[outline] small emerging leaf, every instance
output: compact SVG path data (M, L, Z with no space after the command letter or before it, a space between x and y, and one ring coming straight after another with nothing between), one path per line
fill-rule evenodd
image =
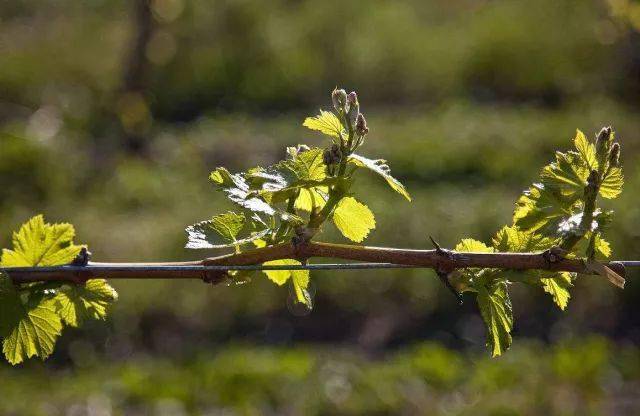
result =
M346 135L343 127L337 116L331 112L320 110L320 114L318 116L306 118L302 125L310 129L318 131L326 135L340 139Z
M603 179L599 191L600 195L604 198L609 199L615 199L622 191L624 180L621 167L611 167L608 172Z
M576 132L576 136L574 140L574 144L576 148L582 159L590 170L597 170L598 168L597 156L596 152L595 145L589 141L586 137L583 132L578 129Z
M455 246L455 251L462 252L494 252L495 250L491 247L488 246L482 242L473 239L467 238L469 239L464 239L459 243Z
M281 287L290 279L293 286L297 301L304 304L310 308L312 307L310 294L307 291L310 275L309 270L263 270L269 279ZM299 261L291 259L282 259L265 262L263 265L302 265Z
M53 291L31 290L31 286L22 286L23 294L6 275L0 275L0 335L3 339L3 351L9 363L16 364L30 357L37 356L44 359L51 354L62 328L62 318L70 325L77 325L82 319L90 317L103 319L106 312L106 306L117 298L115 291L103 280L90 280L85 287L75 287L59 290L55 296ZM72 243L76 232L70 224L46 224L40 215L28 220L13 237L14 250L4 249L2 256L2 265L6 267L33 266L53 266L71 263L80 251L81 247Z
M572 281L575 276L574 274L566 272L554 273L550 276L541 278L540 281L542 283L544 291L550 294L556 304L561 310L565 310L566 307L570 298L569 288L573 285Z
M328 191L328 187L316 187L307 189L306 188L300 189L300 192L295 202L295 209L307 212L311 212L313 208L318 209L322 209L324 206L328 197L327 195Z
M609 242L608 242L602 238L600 234L598 233L595 240L595 251L600 254L604 257L607 258L611 256L612 251Z
M269 279L278 285L281 286L286 283L291 276L291 270L263 270L263 273L265 273ZM271 266L294 265L298 265L302 264L299 261L291 259L283 259L279 260L268 261L263 263L264 266Z
M333 214L333 219L334 223L343 236L355 242L362 242L367 236L371 230L375 228L376 224L374 215L367 206L359 202L354 197L346 197L341 199L337 205Z

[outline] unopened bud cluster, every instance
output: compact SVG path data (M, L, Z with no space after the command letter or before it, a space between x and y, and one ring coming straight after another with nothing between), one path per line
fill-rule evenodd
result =
M369 131L366 121L365 117L360 113L357 117L356 120L355 129L356 133L358 136L362 136L366 135Z
M333 105L335 109L338 113L345 114L347 111L347 94L345 90L335 88L332 93L332 99Z
M603 127L596 137L596 148L598 152L602 152L603 150L608 148L612 134L612 130L611 126L606 126L608 127Z
M369 131L364 115L360 111L360 107L357 94L354 90L347 94L345 90L336 88L332 93L332 101L335 109L339 115L343 115L346 121L356 136L361 137L366 135Z
M609 161L610 165L614 167L618 167L620 164L620 146L617 142L612 145L609 157Z
M614 138L612 127L608 126L601 129L596 138L596 149L603 161L608 161L610 167L618 167L620 164L620 144L616 142L613 142Z
M339 146L334 143L331 147L325 150L323 154L323 160L326 166L330 166L339 164L342 158L342 153Z

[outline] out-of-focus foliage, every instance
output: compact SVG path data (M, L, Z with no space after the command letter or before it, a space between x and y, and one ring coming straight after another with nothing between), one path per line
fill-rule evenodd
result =
M379 101L391 106L426 101L433 103L452 96L469 96L482 100L526 101L556 104L577 96L619 90L632 58L625 53L627 32L608 13L618 13L601 0L538 0L533 8L527 0L477 1L351 1L327 0L319 7L315 1L273 1L266 9L259 0L227 1L187 0L153 1L151 36L144 52L149 65L145 80L148 92L122 95L114 104L125 127L148 126L152 117L175 120L193 119L205 109L281 110L319 103L325 91L339 82L367 92L365 102ZM120 85L122 65L135 36L130 27L132 8L121 0L107 0L88 2L19 0L2 5L0 86L12 104L34 106L44 99L56 107L56 111L40 115L44 118L64 115L89 128L102 101ZM55 62L44 70L41 62Z
M107 261L187 259L215 253L185 251L183 226L234 208L203 179L218 164L238 172L250 162L266 167L279 159L287 145L315 135L298 124L306 114L316 114L327 90L341 83L362 91L371 130L366 155L383 155L393 165L393 174L411 189L412 205L388 195L387 183L375 175L362 175L362 184L371 194L361 200L376 213L376 229L367 244L427 248L430 234L444 247L453 247L462 235L488 242L512 216L513 201L579 126L589 136L606 124L613 124L624 147L625 191L616 202L616 221L609 226L609 241L618 258L634 258L640 251L640 211L638 207L640 132L637 34L624 28L605 0L387 1L270 2L268 9L259 1L154 0L152 38L144 53L148 66L144 91L120 94L123 75L136 32L132 0L18 0L0 2L0 247L10 247L10 233L35 212L44 212L50 221L73 220L81 241L89 243L96 259ZM308 291L317 294L315 311L302 319L283 310L286 295L259 274L251 285L211 288L199 282L114 282L123 293L108 325L87 323L81 333L68 329L59 339L56 351L47 363L32 362L14 371L2 364L1 405L31 405L47 415L52 407L100 405L106 394L116 411L132 395L108 396L128 374L131 385L154 386L147 405L176 415L184 397L211 396L211 389L159 395L199 381L196 370L206 368L210 381L222 368L183 364L186 358L236 342L283 345L279 358L292 342L339 344L349 351L381 351L430 337L448 347L483 351L485 339L479 315L470 297L460 308L429 270L400 271L317 273ZM567 407L566 413L585 413L579 391L614 391L606 397L589 395L610 413L633 414L614 406L634 405L638 350L613 345L604 359L600 347L588 353L572 344L548 349L541 346L520 360L520 343L498 361L471 356L471 364L445 350L411 362L409 367L451 380L460 368L472 376L465 388L423 391L410 381L395 389L378 388L384 399L341 402L360 410L364 401L380 404L417 396L421 407L436 403L447 411L467 396L482 410L496 402L536 414ZM617 343L640 343L638 271L630 270L625 292L588 278L576 281L566 311L560 312L548 294L512 291L517 338L535 337L555 345L565 337L601 332ZM265 368L271 362L230 346L226 351L228 378L220 378L232 408L267 397L251 380L258 376L233 377L234 367ZM120 132L145 131L146 155L131 154ZM181 376L182 383L156 383L151 369ZM392 359L381 374L406 371ZM106 362L105 367L84 367L82 359ZM347 351L339 366L349 368L354 353ZM614 371L600 363L627 360ZM122 368L123 377L97 377ZM541 370L549 366L561 376L558 380ZM113 367L125 358L132 361L124 367ZM279 386L269 376L268 387Z
M73 373L35 368L30 371L1 368L3 399L0 403L0 412L7 415L122 414L164 414L179 415L224 414L300 414L311 415L334 414L354 415L367 414L464 414L485 415L506 414L535 415L543 413L556 414L632 414L638 405L637 391L632 387L640 381L640 363L636 346L615 346L601 338L587 338L564 343L552 348L545 348L538 344L519 344L504 358L497 360L453 352L436 343L419 344L375 358L344 349L302 346L297 348L257 347L230 345L211 353L194 356L185 361L172 361L167 359L122 361L109 365L100 362L88 345L76 344L72 358L77 367ZM25 387L29 389L29 400L24 400Z

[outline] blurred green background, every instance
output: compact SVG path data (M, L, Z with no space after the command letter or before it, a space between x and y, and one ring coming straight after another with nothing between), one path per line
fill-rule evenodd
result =
M591 136L604 125L613 125L622 144L626 183L622 198L605 204L617 211L609 236L616 258L640 258L640 209L636 193L640 185L640 2L624 0L301 1L109 0L15 0L0 3L0 244L7 248L11 231L33 214L43 212L50 221L72 221L98 261L195 259L216 253L185 251L185 226L232 207L207 181L209 171L221 164L235 171L281 159L286 145L302 143L324 146L327 140L301 126L304 117L330 105L329 92L337 85L357 91L371 130L362 154L387 158L395 175L407 185L415 201L410 204L388 190L383 181L363 174L358 182L362 198L376 213L378 225L367 244L426 248L429 234L450 248L463 236L486 240L502 225L509 223L515 200L557 149L569 148L577 127ZM460 307L430 270L314 273L315 309L306 317L288 311L285 291L259 276L243 287L211 287L199 282L113 282L121 295L108 323L96 323L79 330L66 329L48 362L31 361L16 368L0 362L0 414L8 415L498 414L640 414L640 315L640 273L631 270L624 292L597 278L578 279L567 311L561 313L543 292L515 286L512 290L515 317L514 348L498 360L486 357L482 322L471 297ZM331 231L322 238L341 239Z

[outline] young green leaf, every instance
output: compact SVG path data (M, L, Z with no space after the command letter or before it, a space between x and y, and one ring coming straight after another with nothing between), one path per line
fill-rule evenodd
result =
M569 288L573 285L571 281L575 278L575 274L565 272L559 273L547 273L544 274L549 276L540 278L544 291L550 294L556 304L561 310L565 310L569 300L570 296Z
M601 236L599 232L596 236L594 246L595 251L600 254L604 257L606 258L610 257L612 252L610 244L605 240Z
M250 224L243 213L237 213L231 211L214 216L211 220L199 222L186 228L188 241L185 247L191 249L203 249L231 247L248 243L261 238L270 231L269 229L255 230L249 230L252 228ZM250 234L241 238L239 236L243 230Z
M518 199L514 213L513 220L513 224L523 231L536 232L542 232L547 235L555 236L561 222L572 215L577 208L575 199L565 197L541 184L534 184Z
M600 186L599 193L603 198L610 199L615 199L622 191L624 180L621 167L610 167L608 171L605 175Z
M61 333L62 325L60 317L57 313L53 300L43 293L30 293L22 298L10 278L5 274L0 274L0 327L0 335L3 339L3 352L7 360L14 365L19 363L35 355L44 360L53 352L56 340Z
M333 214L333 221L336 226L343 235L345 237L355 242L362 242L367 236L371 230L375 228L376 224L374 215L367 206L359 202L354 197L345 197L340 200L337 205Z
M478 292L477 297L477 301L481 314L486 326L487 334L487 344L491 351L493 357L499 356L509 348L512 342L512 338L510 333L513 327L513 315L511 303L507 290L506 282L496 282L489 285L480 285L476 288Z
M307 212L311 212L314 207L319 210L323 208L328 198L328 187L314 187L307 189L305 188L301 189L297 198L294 205L295 209Z
M576 132L576 136L574 140L574 144L580 156L590 170L598 170L598 164L596 150L595 145L589 141L586 137L583 132L578 129Z
M302 125L310 129L318 131L326 135L339 139L346 136L346 133L342 124L336 115L331 112L320 110L320 114L314 117L307 117Z
M310 308L312 307L311 298L307 290L309 282L310 274L308 270L264 270L263 273L265 273L269 279L278 285L281 286L291 279L297 301L304 304ZM276 260L263 263L263 265L301 265L299 261L291 259L283 259L281 260Z
M209 178L221 191L225 192L230 200L243 208L256 213L277 217L283 221L298 224L302 224L302 219L293 214L277 209L258 195L258 190L251 187L247 181L244 174L230 174L226 168L219 167L210 174ZM253 170L252 174L256 174L257 170Z
M7 249L3 250L1 262L4 267L33 266L51 266L71 263L80 252L81 246L74 245L72 241L75 235L74 227L70 224L46 224L41 214L32 218L13 234L13 250Z
M358 167L364 167L378 174L384 178L392 189L404 197L409 201L411 201L411 197L404 185L390 174L390 169L385 160L381 159L374 160L355 154L349 156L348 162Z
M531 252L547 250L555 245L556 240L536 233L522 231L514 226L509 227L505 225L496 235L493 240L493 245L498 251L505 252ZM554 301L563 311L566 307L570 296L569 289L572 285L571 280L572 275L569 273L561 273L533 270L519 273L527 279L521 281L537 286L541 285L546 292L552 295Z
M493 245L496 250L500 252L520 252L541 251L553 247L554 243L553 239L535 233L522 231L514 226L504 226L496 235L493 239Z
M494 252L495 250L491 247L487 246L487 245L480 241L469 238L460 241L455 247L455 251L462 252Z
M75 327L81 326L83 322L89 319L104 320L107 314L107 310L110 305L117 300L118 296L117 292L104 279L92 279L87 281L84 285L72 285L59 290L54 299L56 310L59 315L67 325Z
M263 271L271 281L280 286L284 285L288 281L291 276L291 271L287 270L263 270ZM283 259L279 260L274 260L263 263L264 266L273 266L294 265L298 265L302 264L299 261L291 259Z
M43 359L50 355L62 328L62 318L70 325L77 326L86 317L104 318L107 305L116 300L118 294L103 280L89 280L85 287L73 286L63 289L37 290L31 285L22 286L21 292L6 275L1 275L0 284L0 334L3 338L3 351L8 361L14 365L27 358L37 356ZM2 254L2 267L34 266L53 266L71 263L81 250L81 246L74 244L75 230L70 224L47 224L41 215L29 219L13 236L13 250L5 249Z
M590 170L585 162L578 153L571 151L564 153L560 152L556 152L556 161L544 167L540 176L542 183L545 187L558 192L563 196L572 199L576 199L582 196Z
M337 180L332 177L326 177L326 166L323 161L323 149L313 148L306 150L298 150L294 148L288 148L289 158L275 165L265 169L257 168L250 171L246 174L247 180L252 189L256 189L259 195L271 204L285 201L299 194L302 189L310 189L316 187L326 187Z
M226 168L218 167L209 176L210 180L221 190L226 193L229 199L240 206L253 212L259 212L270 216L276 214L276 210L265 201L253 195L247 182L242 174L230 174Z
M312 308L312 300L310 295L308 291L308 287L310 278L310 274L308 270L292 270L291 273L291 280L296 298L296 301L305 305L310 309Z

